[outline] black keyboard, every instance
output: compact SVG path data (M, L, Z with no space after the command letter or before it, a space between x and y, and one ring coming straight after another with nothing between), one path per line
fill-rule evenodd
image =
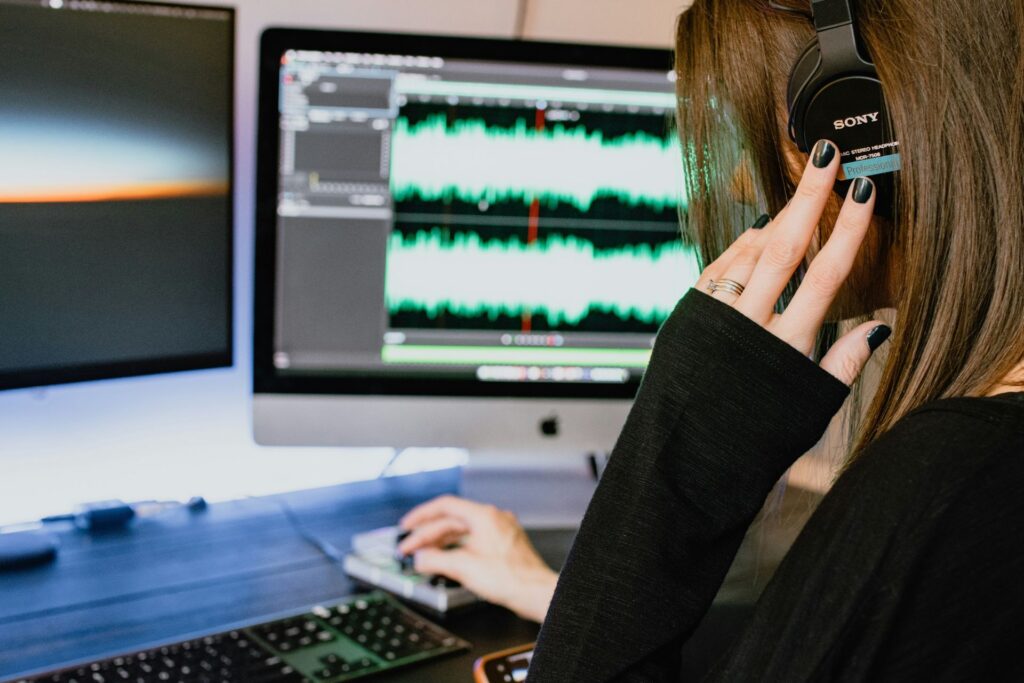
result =
M229 683L288 683L349 681L468 649L469 644L416 614L385 594L378 592L351 597L338 604L314 607L308 612L206 636L17 680L21 683L36 682L71 683Z

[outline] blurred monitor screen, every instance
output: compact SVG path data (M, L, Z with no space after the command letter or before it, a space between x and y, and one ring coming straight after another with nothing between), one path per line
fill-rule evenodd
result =
M0 77L0 355L0 389L231 365L231 298L234 11L195 6L67 0L0 0L0 40L4 56Z

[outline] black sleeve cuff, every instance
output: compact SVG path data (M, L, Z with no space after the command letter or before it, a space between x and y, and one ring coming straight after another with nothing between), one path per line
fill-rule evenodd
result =
M770 487L794 461L817 442L849 394L850 388L797 350L733 308L696 289L689 290L660 332L637 402L646 408L652 403L659 404L659 420L685 421L687 429L697 430L696 439L713 449L719 443L740 459L734 464L742 470L754 466Z
M530 683L626 680L676 680L672 658L663 656L691 634L711 603L749 525L780 475L818 440L849 392L847 387L783 341L728 306L699 291L689 291L660 331L650 364L629 417L579 531L540 634L529 677Z

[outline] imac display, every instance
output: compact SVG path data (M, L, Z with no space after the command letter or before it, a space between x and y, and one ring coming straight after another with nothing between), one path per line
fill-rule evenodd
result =
M307 400L307 415L318 414L328 397L364 397L348 405L389 405L433 424L399 439L409 445L475 445L476 436L440 438L440 431L477 410L504 409L506 421L532 404L541 438L557 441L567 414L569 427L597 420L595 436L607 441L606 423L618 427L645 368L657 330L698 275L695 250L681 240L678 216L685 200L680 147L671 125L675 104L670 54L662 51L427 37L271 30L265 35L262 55L255 368L257 400ZM352 426L341 441L365 446L370 432ZM330 442L337 437L300 418L315 440ZM257 437L279 441L266 430L257 405ZM387 429L373 442L394 445L395 430Z

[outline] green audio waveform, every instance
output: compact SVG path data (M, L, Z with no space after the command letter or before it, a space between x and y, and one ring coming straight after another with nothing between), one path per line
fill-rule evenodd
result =
M560 123L539 132L520 118L512 128L491 127L481 119L464 119L449 123L443 113L411 125L403 116L395 124L392 152L391 179L393 195L398 201L415 198L431 201L460 200L470 202L520 201L528 205L536 199L550 208L565 203L587 212L597 198L610 197L632 207L643 205L658 210L674 208L685 202L681 156L676 136L657 137L641 131L606 141L601 131L589 132L582 127L568 128Z
M525 313L545 317L552 328L563 324L576 325L592 312L610 313L624 320L634 319L658 325L666 319L683 293L697 281L699 273L695 252L678 241L657 246L642 244L600 250L589 241L571 236L552 235L528 245L520 241L484 240L474 233L463 233L447 239L439 228L406 237L395 232L389 242L386 279L386 299L389 312L418 311L434 318L444 313L462 316L485 316L492 320L504 315L517 317Z

